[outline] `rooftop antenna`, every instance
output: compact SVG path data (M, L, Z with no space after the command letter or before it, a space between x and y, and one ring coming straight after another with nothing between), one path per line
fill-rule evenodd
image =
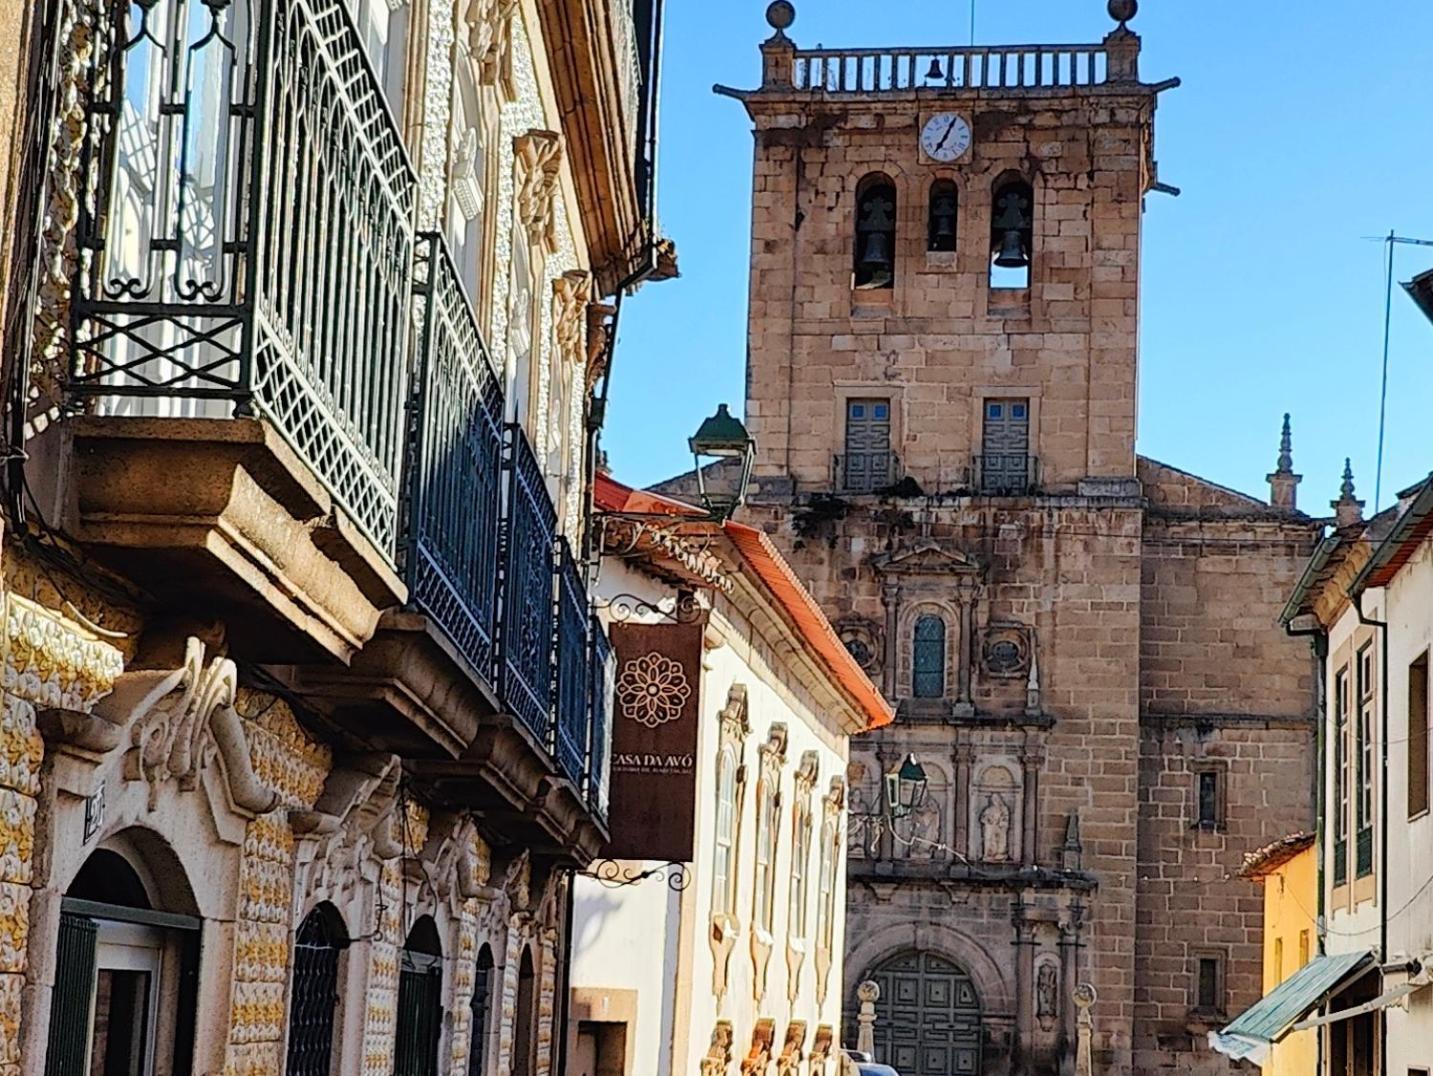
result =
M1394 253L1396 245L1400 244L1433 247L1433 240L1399 236L1393 229L1382 240L1386 245L1386 292L1385 301L1379 423L1378 432L1375 483L1374 512L1378 512L1381 501L1381 481L1384 451L1386 419L1386 406L1391 329L1392 300L1394 281Z
M970 0L970 45L973 47L975 43L976 19L976 0Z

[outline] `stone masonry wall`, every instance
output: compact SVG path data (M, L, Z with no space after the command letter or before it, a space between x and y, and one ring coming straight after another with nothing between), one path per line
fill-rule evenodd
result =
M1221 961L1224 1016L1234 1017L1261 994L1262 901L1256 886L1235 877L1247 852L1312 825L1315 671L1307 640L1286 636L1276 620L1317 535L1311 520L1278 513L1189 476L1170 482L1167 468L1149 467L1150 489L1162 504L1146 517L1141 628L1141 698L1144 724L1140 763L1139 922L1136 968L1139 1023L1136 1060L1143 1072L1171 1066L1188 1072L1227 1072L1227 1061L1206 1051L1204 1031L1217 1023L1217 1014L1192 1014L1198 958ZM1201 829L1197 812L1199 772L1213 772L1219 787L1219 825Z
M762 449L757 475L792 475L806 487L828 479L832 455L842 452L843 399L848 395L891 395L894 443L909 472L928 490L955 488L979 447L978 408L981 395L1030 396L1034 412L1032 453L1040 457L1047 486L1069 486L1085 475L1126 476L1133 474L1139 225L1145 131L1153 104L1142 98L1056 98L985 105L942 103L972 116L976 136L969 158L952 166L934 166L917 158L918 126L933 109L905 99L842 105L764 103L752 108L756 123L747 423ZM1035 254L1028 294L991 292L989 274L992 187L1010 169L1025 175L1035 190ZM897 185L896 281L891 290L852 290L855 191L863 175L885 173ZM953 179L959 190L958 250L926 252L928 187L935 178Z

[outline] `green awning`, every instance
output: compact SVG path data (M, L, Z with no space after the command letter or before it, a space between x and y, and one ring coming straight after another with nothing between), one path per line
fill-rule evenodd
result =
M1374 961L1371 949L1341 954L1317 956L1221 1030L1208 1032L1210 1046L1221 1054L1237 1060L1247 1060L1262 1065L1271 1047L1285 1036L1295 1024L1342 986L1364 971Z

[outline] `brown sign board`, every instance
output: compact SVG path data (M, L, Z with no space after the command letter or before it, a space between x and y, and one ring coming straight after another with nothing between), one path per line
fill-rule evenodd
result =
M697 759L704 624L663 623L659 624L615 624L610 629L615 665L611 753L608 855L614 858L690 862L693 857L696 805Z

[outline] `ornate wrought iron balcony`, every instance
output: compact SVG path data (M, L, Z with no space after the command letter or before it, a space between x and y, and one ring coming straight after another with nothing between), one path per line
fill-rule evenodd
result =
M605 731L593 737L594 712L602 707L591 667L593 648L605 645L605 636L593 627L585 582L566 539L557 533L557 513L528 438L519 424L503 425L503 386L444 241L433 233L418 236L415 281L417 343L409 414L400 555L410 592L410 601L447 639L498 705L515 718L561 773L596 806L594 773L605 765Z
M344 0L152 0L118 5L82 0L93 46L87 76L73 299L70 390L78 407L106 415L211 418L261 416L272 424L387 559L394 557L412 266L415 175Z

